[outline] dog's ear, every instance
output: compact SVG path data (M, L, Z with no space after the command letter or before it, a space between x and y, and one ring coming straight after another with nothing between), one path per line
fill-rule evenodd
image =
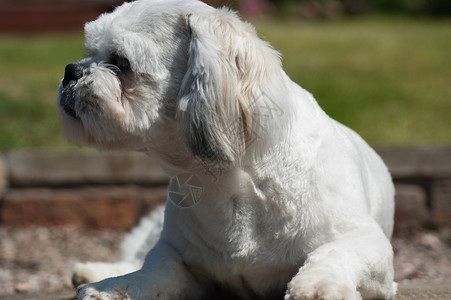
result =
M255 100L260 94L259 85L268 74L276 69L280 71L280 59L276 51L258 38L252 25L242 21L232 12L227 9L218 9L207 15L190 15L187 19L187 25L190 36L187 71L184 77L180 91L177 115L182 133L187 138L187 143L194 155L204 160L239 163L245 151L247 144L252 138L255 128L257 112L255 108Z

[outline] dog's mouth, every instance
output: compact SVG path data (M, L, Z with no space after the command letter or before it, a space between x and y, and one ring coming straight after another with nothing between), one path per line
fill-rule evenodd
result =
M74 119L79 120L79 116L77 114L75 110L75 101L73 93L73 89L70 88L70 86L66 86L63 91L60 98L60 105L64 112L69 116Z
M75 119L79 119L75 111L71 106L67 104L63 104L63 110L64 110L66 114Z

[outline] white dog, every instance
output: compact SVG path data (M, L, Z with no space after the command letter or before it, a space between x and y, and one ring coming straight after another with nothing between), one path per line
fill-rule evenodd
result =
M141 269L129 274L80 286L77 299L128 299L138 300L161 299L196 299L207 297L219 287L244 299L331 299L394 298L396 286L393 282L393 252L389 241L393 228L394 190L389 173L380 158L357 134L327 116L309 93L291 81L282 69L278 53L257 37L254 28L226 9L215 9L195 0L142 0L121 5L112 13L103 15L85 27L88 57L67 67L60 89L59 104L62 123L70 141L82 146L147 152L172 177L161 237L148 254Z

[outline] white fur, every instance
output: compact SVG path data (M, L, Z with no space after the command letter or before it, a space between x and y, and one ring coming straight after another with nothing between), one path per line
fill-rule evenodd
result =
M160 236L163 225L164 215L164 205L156 208L146 216L141 219L139 224L125 237L121 244L121 257L120 261L113 263L96 262L78 263L74 265L72 282L76 285L83 283L89 283L99 281L111 277L119 276L139 270L142 266L146 255L156 244Z
M77 299L197 299L208 296L218 285L246 299L330 299L393 298L397 289L393 281L392 249L389 241L393 226L393 186L387 169L375 152L354 132L328 117L310 94L289 79L282 69L279 55L256 35L254 28L226 9L214 9L196 0L141 0L124 5L86 25L86 47L91 56L79 63L83 68L83 77L60 87L61 121L71 142L101 149L122 149L143 151L156 160L171 178L170 192L180 192L177 174L186 173L196 176L202 192L200 201L188 209L167 201L163 228L159 241L147 255L141 269L129 274L81 286ZM127 58L131 69L119 71L110 58L112 54ZM139 252L131 251L126 261ZM141 245L142 235L136 245Z

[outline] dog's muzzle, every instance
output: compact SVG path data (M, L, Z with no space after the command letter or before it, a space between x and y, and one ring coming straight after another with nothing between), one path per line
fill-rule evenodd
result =
M83 67L78 64L68 64L65 69L65 73L62 85L64 89L62 95L60 99L60 104L63 109L67 114L75 119L78 119L77 112L76 114L75 108L74 87L77 82L83 75Z

